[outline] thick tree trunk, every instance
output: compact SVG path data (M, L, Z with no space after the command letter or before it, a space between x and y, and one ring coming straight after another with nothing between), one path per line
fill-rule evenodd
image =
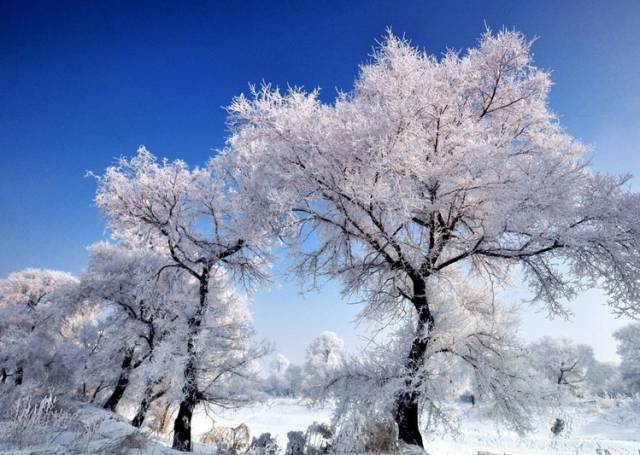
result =
M395 420L398 426L399 439L408 444L424 447L419 425L420 397L419 393L415 390L419 384L420 379L417 375L424 362L430 335L433 329L434 321L428 305L426 294L426 284L424 278L413 278L413 296L412 301L417 312L418 318L416 334L408 357L406 361L406 365L409 375L406 381L407 390L399 394L396 400Z
M200 327L206 311L208 287L209 270L205 268L200 277L200 306L194 315L189 321L189 337L187 343L187 360L184 371L183 399L180 404L178 413L174 423L174 434L172 448L181 451L192 451L191 434L191 420L193 415L193 411L198 401L197 366L197 354L195 345L200 331Z
M398 426L398 436L400 440L408 444L423 447L423 442L419 426L419 398L418 394L414 392L410 393L404 392L397 397L395 420Z
M197 403L197 385L187 384L183 390L184 394L183 399L179 407L178 413L174 422L174 435L172 448L181 451L192 451L191 432L191 422L194 408ZM195 371L192 372L195 380ZM193 370L190 366L187 370ZM185 376L187 376L187 372L185 369Z
M116 385L112 393L105 403L103 407L105 409L115 412L116 408L126 389L129 383L129 377L132 367L133 356L134 352L134 348L128 348L125 352L125 356L121 365L121 372Z

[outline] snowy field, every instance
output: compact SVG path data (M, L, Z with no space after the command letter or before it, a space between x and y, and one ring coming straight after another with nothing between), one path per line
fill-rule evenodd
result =
M512 432L498 429L495 423L478 415L472 408L458 407L455 412L460 420L458 435L451 434L427 436L427 449L431 455L475 455L480 451L513 455L543 455L547 454L578 455L583 454L606 455L640 455L640 408L628 403L604 400L584 402L572 409L563 410L560 414L568 423L567 435L552 439L548 430L553 419L540 419L541 430L522 439ZM331 409L309 409L294 400L280 399L267 404L234 412L227 412L214 418L217 425L232 426L245 422L254 433L270 432L277 438L280 446L286 446L286 432L295 430L304 431L311 422L330 422ZM195 424L195 433L207 431L211 427L210 418L199 414Z
M557 413L567 421L567 430L563 436L552 438L548 430L552 416L539 420L540 431L523 438L508 431L501 430L471 407L457 405L454 410L460 422L458 434L443 434L427 436L427 449L430 455L505 455L578 455L582 454L603 455L640 455L640 409L637 402L602 400L585 402ZM0 454L64 454L68 453L137 454L165 454L178 453L168 448L169 439L140 433L126 423L115 418L113 414L82 404L73 416L78 420L67 429L29 427L19 431L12 427L15 423L0 422ZM241 423L248 424L252 437L268 431L275 436L281 448L286 447L287 431L304 431L313 422L330 422L331 408L308 408L294 399L277 399L270 402L236 411L224 411L211 416L199 411L194 420L194 440L198 440L200 435L211 429L213 420L216 426L235 426ZM214 447L196 443L194 453L215 455Z

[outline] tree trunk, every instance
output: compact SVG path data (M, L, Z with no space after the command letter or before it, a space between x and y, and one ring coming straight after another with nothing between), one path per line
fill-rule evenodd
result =
M428 305L426 294L426 284L424 278L413 278L413 303L418 315L417 329L406 364L408 375L406 382L406 390L400 393L396 399L395 420L398 426L399 439L408 444L424 447L419 425L420 395L415 389L419 386L420 379L417 375L424 362L430 335L433 329L434 321Z
M140 428L145 420L147 411L153 402L161 397L166 393L166 389L160 391L153 394L153 386L159 383L161 381L156 381L152 383L150 382L146 384L144 396L141 402L137 412L131 423L135 427Z
M121 366L121 372L116 385L112 393L104 405L103 408L114 412L127 387L129 383L129 376L131 371L134 349L129 347L125 352L125 356Z
M136 414L132 420L131 425L137 428L140 428L144 422L150 404L146 396L142 400Z
M200 304L198 309L189 322L189 337L187 343L187 360L184 371L184 383L182 391L183 395L177 416L174 422L174 434L172 448L181 451L192 451L191 436L191 421L194 409L198 401L197 366L197 361L196 342L200 331L200 327L206 311L207 301L209 270L204 267L200 280Z
M14 374L15 375L14 384L17 385L21 385L23 382L23 368L22 366L18 366Z
M197 403L197 386L194 384L187 384L183 390L183 399L179 407L178 413L174 422L174 435L172 448L181 451L192 451L191 432L191 422L194 408ZM187 370L194 370L189 366L185 371L185 377L187 374ZM195 373L193 375L195 380Z
M417 393L413 392L402 392L397 398L395 419L398 426L398 435L399 439L407 444L424 447L419 425L419 397Z
M95 388L90 400L90 403L94 403L97 396L100 391L102 390L103 386L103 381L101 381L96 388Z

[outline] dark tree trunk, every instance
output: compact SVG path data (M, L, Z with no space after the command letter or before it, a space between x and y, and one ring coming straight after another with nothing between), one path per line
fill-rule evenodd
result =
M417 330L406 363L406 367L409 375L406 381L407 390L399 394L396 400L395 419L398 426L399 439L408 444L424 447L419 425L420 397L419 393L415 390L419 384L420 379L418 373L423 363L434 321L428 305L426 294L426 283L422 277L413 278L413 295L412 302L418 314Z
M103 386L103 382L101 381L96 388L95 388L90 400L90 403L94 403L97 396L100 391L102 390Z
M156 400L160 398L166 393L166 389L159 391L154 394L153 389L154 385L156 385L161 381L156 381L152 383L151 382L146 384L144 396L141 402L137 412L131 423L134 427L140 428L145 420L147 412L152 403Z
M22 366L18 366L14 374L15 375L14 384L17 385L21 385L23 382L23 368Z
M195 386L189 386L184 389L185 394L179 408L178 413L174 422L174 435L172 448L181 451L192 451L191 432L191 422L194 408L197 403L197 395Z
M137 428L140 428L144 422L150 403L146 396L145 396L141 402L136 414L132 420L131 425Z
M423 447L423 442L419 426L419 397L417 393L413 392L411 393L403 392L397 398L395 419L398 426L398 436L400 440L408 444Z
M174 434L172 448L181 451L192 451L191 434L191 421L194 409L198 401L197 366L197 354L195 345L206 310L208 289L209 270L205 267L200 278L200 296L199 307L195 314L189 319L189 337L187 343L187 360L184 371L184 383L182 391L183 395L177 416L174 422Z
M5 368L2 368L0 371L0 383L4 384L6 381L6 377L7 379L8 375Z
M132 364L134 349L129 347L125 352L125 356L121 366L121 372L116 385L112 393L102 408L115 412L118 404L123 395L129 383L129 376L132 368Z

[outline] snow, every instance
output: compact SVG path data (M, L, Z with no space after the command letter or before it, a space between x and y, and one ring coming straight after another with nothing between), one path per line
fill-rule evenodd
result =
M554 414L539 419L539 430L523 438L512 432L499 429L495 423L465 405L455 405L452 411L460 420L459 435L445 434L425 435L427 449L431 455L477 455L480 450L491 454L526 455L607 455L605 448L613 455L638 455L640 451L640 405L630 400L592 400L580 403L570 408L559 410L557 414L567 421L566 435L553 438L549 430ZM264 432L269 432L275 437L282 448L286 447L287 431L304 431L311 422L331 422L331 408L308 408L300 401L289 399L276 399L268 403L234 411L226 411L207 416L202 411L194 417L194 428L196 435L210 430L212 418L220 426L235 426L241 423L247 423L254 437Z
M459 434L425 434L428 454L434 455L638 455L640 451L640 405L637 400L588 400L554 412L539 419L538 431L522 438L512 432L501 430L478 410L467 405L453 404L451 411L460 419ZM73 414L79 423L63 431L50 427L48 435L37 436L42 428L28 428L29 434L20 444L11 446L6 437L10 422L0 422L0 454L30 454L107 453L167 455L181 453L169 449L170 438L140 432L112 414L89 405L74 405ZM216 426L234 426L246 422L253 437L267 431L276 437L281 448L285 449L288 431L303 431L313 422L330 422L331 407L307 408L300 400L281 398L261 404L232 411L219 409L206 412L200 408L194 417L194 441L211 428L213 419ZM566 434L553 439L548 429L555 415L567 420ZM213 447L195 443L194 454L216 454Z
M609 455L606 450L612 455L640 454L640 409L637 402L634 404L605 400L598 402L584 402L567 409L558 410L557 414L550 413L546 418L540 418L538 428L534 433L521 437L509 431L502 431L490 421L469 410L460 410L461 423L459 435L438 435L427 438L427 449L434 455L476 455L478 451L485 451L492 454L525 455L578 455L582 454ZM555 416L559 416L567 422L566 433L554 438L548 430ZM607 407L606 402L612 407Z
M262 433L269 432L276 438L280 447L285 448L287 443L287 431L306 431L307 427L314 422L331 423L331 408L308 408L301 401L294 399L279 398L266 403L233 411L218 410L214 415L207 415L202 409L194 415L193 427L196 438L211 429L213 418L216 426L236 426L243 422L249 426L252 437L257 437Z

